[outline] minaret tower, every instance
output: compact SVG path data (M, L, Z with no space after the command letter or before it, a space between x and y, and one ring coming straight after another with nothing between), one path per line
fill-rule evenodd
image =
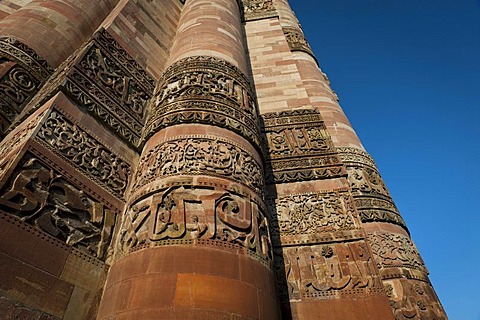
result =
M287 0L98 0L0 0L0 277L0 313L6 317L43 320L112 319L296 319L435 320L448 319L430 283L427 270L376 167L348 121Z

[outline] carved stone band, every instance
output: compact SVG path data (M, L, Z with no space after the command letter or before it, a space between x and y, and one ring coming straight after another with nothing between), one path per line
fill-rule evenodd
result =
M129 206L124 218L120 233L117 251L121 256L141 248L159 245L167 245L190 244L195 240L210 241L216 246L223 242L228 250L230 245L237 245L246 249L262 259L271 260L271 244L268 232L268 224L261 205L248 196L222 188L196 185L181 185L162 189L137 200Z
M282 27L283 31L286 37L286 39L291 51L302 51L307 53L313 57L314 58L315 58L314 54L312 50L301 29L293 27Z
M163 80L156 93L155 104L152 108L151 114L144 131L144 140L148 139L156 132L168 126L183 123L203 123L226 128L239 134L259 148L260 144L260 133L256 106L252 89L248 80L238 68L223 60L206 56L195 56L178 61L168 68L163 76Z
M203 175L219 177L229 179L243 184L261 194L264 186L263 173L261 165L244 149L229 141L211 136L185 136L169 140L154 147L141 157L137 170L137 174L133 189L136 189L151 182L161 179L165 177L183 175Z
M243 0L244 20L249 21L270 18L279 16L276 10L272 0Z
M128 184L128 180L131 173L131 169L129 164L113 153L103 144L70 121L60 113L53 111L43 123L35 138L41 143L41 144L68 161L76 168L94 181L104 187L117 197L123 199L124 194Z

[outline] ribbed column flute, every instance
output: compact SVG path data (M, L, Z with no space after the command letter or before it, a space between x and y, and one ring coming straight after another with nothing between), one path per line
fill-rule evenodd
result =
M142 317L160 319L215 319L232 318L279 319L271 263L270 241L262 196L264 185L262 157L259 152L259 125L253 92L246 74L247 70L239 7L236 0L188 0L184 6L168 66L159 84L155 99L144 133L145 144L128 201L117 246L118 261L112 265L103 296L99 319Z
M443 309L428 279L428 271L417 249L411 239L406 225L397 209L379 172L373 160L363 147L340 106L337 97L331 88L327 77L319 68L311 50L306 50L308 44L291 10L287 9L288 4L286 0L276 0L280 8L280 20L284 29L290 27L297 32L296 39L293 43L303 43L304 47L296 47L291 43L292 51L299 73L312 105L318 108L340 156L347 168L349 182L363 226L367 233L367 240L372 250L383 281L384 287L395 317L399 319L407 318L424 319L447 319Z

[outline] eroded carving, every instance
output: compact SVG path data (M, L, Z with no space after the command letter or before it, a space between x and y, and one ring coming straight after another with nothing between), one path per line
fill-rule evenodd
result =
M82 250L98 258L104 259L110 241L115 218L115 214L101 203L96 201L81 190L67 181L53 169L49 169L36 158L27 154L6 185L1 191L0 202L0 209L19 218L24 221L63 241L67 244Z
M283 31L286 37L287 42L291 51L302 51L307 53L314 57L313 51L312 50L301 29L300 28L290 27L282 27Z
M56 111L52 111L42 125L35 138L49 149L71 163L84 174L104 187L117 197L122 199L128 184L131 169L129 164L113 153L102 143L83 130Z
M283 253L281 257L275 257L276 263L283 260L283 264L275 266L281 287L288 289L280 293L281 299L285 301L304 298L317 299L333 295L344 295L376 292L382 290L381 283L375 275L375 267L369 254L366 245L362 240L354 242L298 247L286 247L282 249ZM278 248L275 255L281 254Z
M264 184L261 165L246 151L242 148L226 140L208 136L188 136L170 140L156 146L143 155L140 161L137 171L138 173L133 188L135 189L155 180L163 177L177 175L208 175L221 177L243 183L258 192L262 192Z
M159 244L171 240L176 240L188 242L196 239L213 240L237 245L245 248L266 259L270 259L270 243L267 220L260 206L250 198L225 190L219 190L209 187L185 185L176 187L170 187L151 196L135 201L128 209L125 215L119 238L119 254L125 254L139 246L147 244Z
M259 146L260 137L257 110L252 89L248 80L240 70L226 61L211 57L203 56L194 56L179 61L170 66L164 74L162 82L156 94L155 104L144 131L145 140L159 130L167 126L180 123L190 123L194 122L215 125L229 129L242 135L257 146Z
M392 268L396 267L417 269L426 273L428 272L422 259L417 249L412 241L409 237L400 234L384 233L372 233L368 235L368 240L376 261L377 265L379 269L386 268Z
M277 17L278 15L272 0L243 0L244 17L245 21L249 21L268 18Z
M430 284L425 282L415 281L408 282L403 280L395 280L384 283L384 285L396 320L405 320L409 319L418 320L428 319L435 320L446 320L447 317L434 292Z

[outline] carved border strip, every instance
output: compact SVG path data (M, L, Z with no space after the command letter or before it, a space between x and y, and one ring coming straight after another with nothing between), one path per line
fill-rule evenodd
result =
M242 2L243 8L244 21L247 22L257 20L277 17L279 16L274 5L272 0L239 0L239 2Z
M130 165L119 156L113 153L101 142L69 120L62 114L55 110L50 113L43 123L35 138L39 142L45 147L69 162L76 168L88 177L111 192L114 196L123 200L125 191L128 185L129 177L132 170Z

